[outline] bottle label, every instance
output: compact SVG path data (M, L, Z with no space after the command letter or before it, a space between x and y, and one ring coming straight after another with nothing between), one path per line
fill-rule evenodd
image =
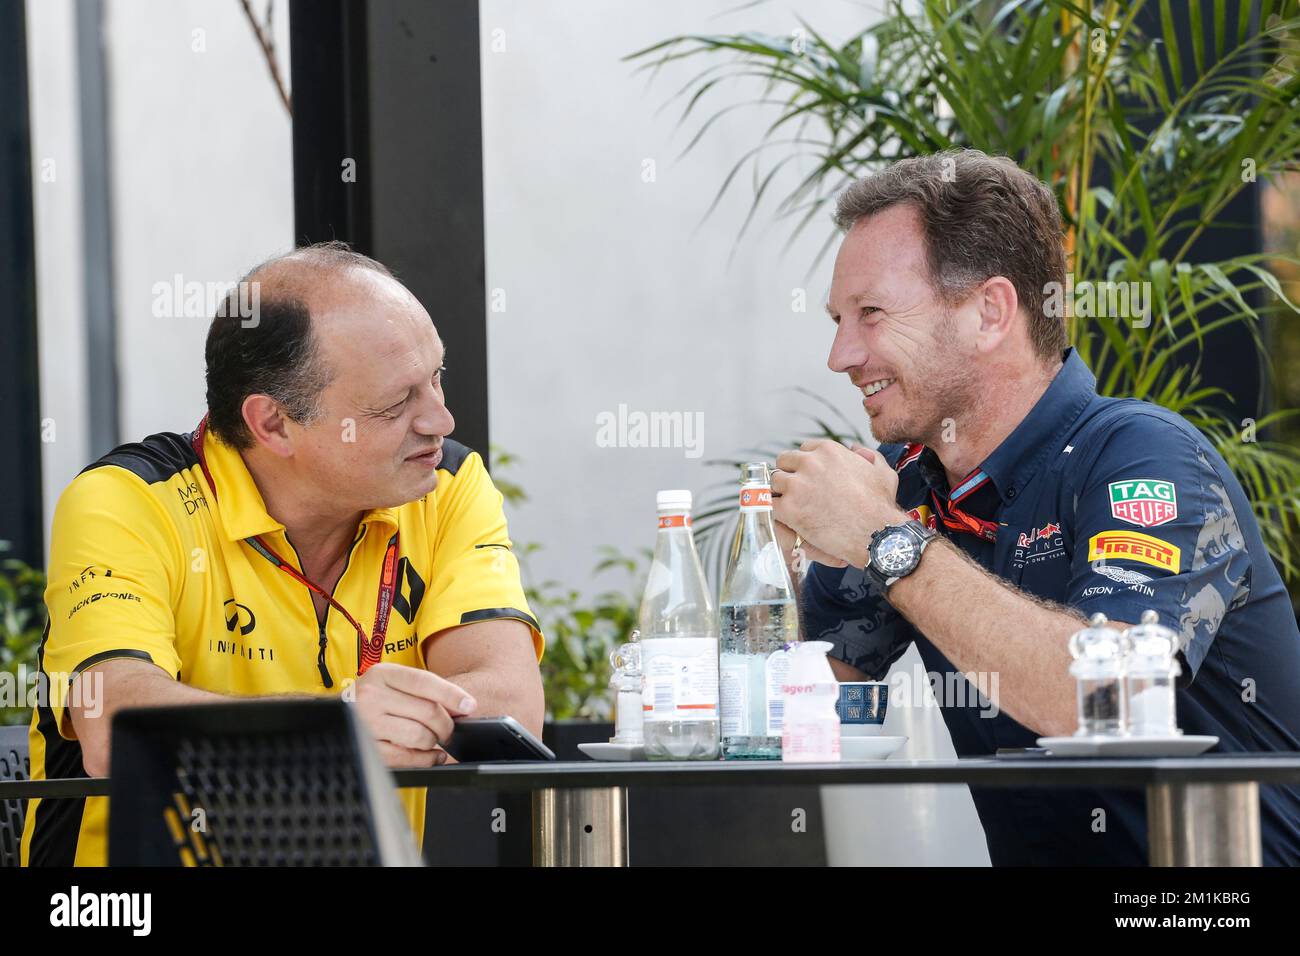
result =
M644 678L643 707L644 719L648 722L675 721L713 721L718 719L718 641L711 637L673 637L642 639L642 666Z
M747 655L725 654L721 657L719 693L720 707L720 733L724 736L746 736L750 735L748 670L749 663Z
M780 650L769 655L765 663L766 714L768 736L780 736L783 730L785 703L782 687L788 674L790 662L790 653L785 650Z
M659 529L688 527L689 529L692 525L691 515L686 514L680 514L676 515L666 515L658 517L658 527Z
M772 498L770 486L742 486L739 495L739 506L742 511L772 511Z

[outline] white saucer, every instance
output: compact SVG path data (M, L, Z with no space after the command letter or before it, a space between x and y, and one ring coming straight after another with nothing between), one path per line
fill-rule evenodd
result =
M578 748L591 759L601 761L642 761L646 759L644 745L612 742L579 743Z
M873 736L869 737L853 736L841 736L840 740L841 762L856 762L887 759L908 741L908 736Z
M1054 755L1065 757L1176 757L1196 756L1215 746L1220 740L1216 736L1178 735L1174 736L1149 736L1103 737L1090 736L1044 737L1037 740L1038 745L1047 749Z

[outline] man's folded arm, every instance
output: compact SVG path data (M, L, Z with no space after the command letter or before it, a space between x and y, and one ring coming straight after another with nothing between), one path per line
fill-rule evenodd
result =
M478 453L471 453L451 480L439 487L431 581L414 623L421 640L421 656L429 670L469 690L476 699L475 717L511 716L540 738L545 707L539 664L545 643L540 628L527 603L517 560L512 550L501 495L492 482Z
M511 716L540 739L543 727L545 703L531 627L518 620L502 618L452 628L439 633L426 644L426 662L428 669L468 691L476 701L474 715L482 717Z
M111 659L81 671L74 680L70 698L65 710L65 727L70 723L72 733L63 736L75 736L81 744L83 768L89 776L105 776L109 773L112 718L117 711L135 707L214 703L232 698L181 683L156 665L142 660L124 657ZM92 694L76 684L94 680L97 685ZM90 706L79 702L83 700L94 701Z

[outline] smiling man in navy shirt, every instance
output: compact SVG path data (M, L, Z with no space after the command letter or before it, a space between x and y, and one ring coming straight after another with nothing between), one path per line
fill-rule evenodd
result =
M966 149L906 160L852 186L839 199L835 221L846 233L837 257L828 308L836 327L828 364L862 391L878 450L815 441L779 456L772 484L786 549L797 532L812 563L802 587L804 637L833 642L832 664L840 680L884 679L892 663L914 642L929 672L946 675L942 687L961 686L971 673L994 706L971 691L938 701L959 756L983 756L1077 729L1076 698L1066 641L1090 613L1102 612L1121 629L1150 609L1180 637L1177 715L1183 733L1219 736L1216 752L1300 750L1300 635L1286 590L1263 542L1249 502L1223 459L1193 426L1162 406L1097 396L1094 375L1067 344L1064 321L1050 296L1067 281L1060 214L1051 190L1006 159ZM1141 790L971 789L994 865L1141 865L1147 861L1146 804ZM1300 789L1260 787L1264 864L1300 864Z

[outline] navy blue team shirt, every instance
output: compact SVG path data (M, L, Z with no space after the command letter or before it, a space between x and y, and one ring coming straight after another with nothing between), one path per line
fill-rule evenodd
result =
M918 445L882 445L880 451L899 473L897 504L939 532L983 567L1031 595L1132 625L1149 608L1182 638L1176 718L1184 733L1219 736L1215 752L1300 751L1300 633L1286 589L1263 541L1248 499L1225 462L1197 429L1175 413L1144 401L1099 397L1094 376L1072 349L1058 374L1028 415L977 470L951 490L934 450ZM988 704L938 649L894 609L859 568L835 569L813 564L801 588L805 639L831 641L833 655L878 681L913 642L937 687L964 689L939 701L958 756L987 756L1004 747L1034 747L1038 735ZM971 787L993 865L1144 865L1147 861L1145 794L1136 790ZM1260 786L1264 864L1300 865L1300 787ZM955 507L985 526L985 533L949 528ZM1105 810L1105 830L1094 827L1097 807Z

